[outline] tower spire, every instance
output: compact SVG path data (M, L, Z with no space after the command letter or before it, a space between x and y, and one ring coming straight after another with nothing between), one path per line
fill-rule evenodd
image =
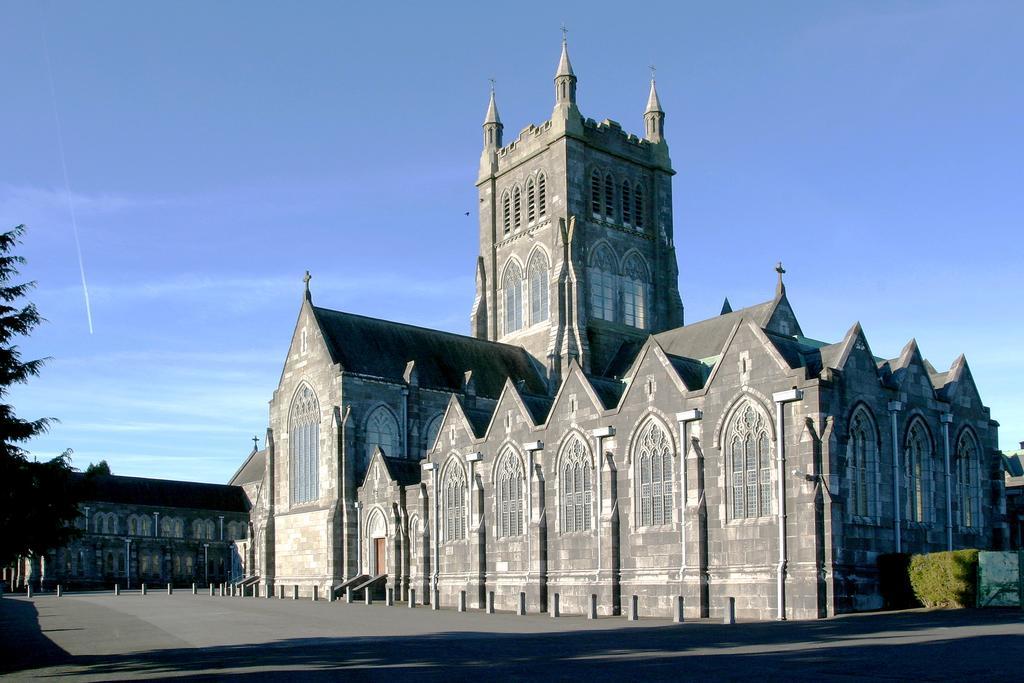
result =
M485 149L491 148L496 149L502 147L502 137L503 125L501 122L496 103L495 88L495 81L492 77L490 80L490 90L489 101L484 123L483 124Z
M567 35L568 30L563 23L562 28L563 35L559 63L554 80L556 89L556 108L562 106L575 107L576 101L576 77L572 68L567 49Z
M650 65L651 75L649 96L644 114L645 130L645 135L646 139L652 142L659 143L664 142L664 124L665 114L662 108L656 87L656 81L655 77L656 67Z

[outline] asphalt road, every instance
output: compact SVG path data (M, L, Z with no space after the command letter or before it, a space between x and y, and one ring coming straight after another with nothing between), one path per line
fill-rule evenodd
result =
M654 618L631 623L620 617L589 621L576 617L492 615L373 605L208 596L179 592L174 595L100 594L45 595L31 599L6 595L0 602L0 676L19 678L75 677L85 680L180 677L201 678L240 677L278 679L287 676L306 678L461 680L484 677L490 680L667 679L762 680L1019 680L1024 653L1024 614L1019 610L924 610L848 616L821 621L740 623L728 626L704 620L677 625Z

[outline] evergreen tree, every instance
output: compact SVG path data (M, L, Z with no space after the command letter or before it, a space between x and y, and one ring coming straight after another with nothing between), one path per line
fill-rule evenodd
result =
M24 446L33 436L45 433L53 418L29 420L18 417L13 406L7 402L11 385L25 382L38 375L46 359L23 361L15 339L28 335L42 320L34 304L22 301L35 282L14 283L24 259L13 252L25 230L24 226L0 234L0 566L9 565L20 556L36 556L63 545L78 533L71 524L79 515L75 490L71 485L70 449L49 461L39 462L29 459Z
M110 467L105 459L97 463L90 463L85 472L86 476L95 476L104 475L108 476L112 474Z

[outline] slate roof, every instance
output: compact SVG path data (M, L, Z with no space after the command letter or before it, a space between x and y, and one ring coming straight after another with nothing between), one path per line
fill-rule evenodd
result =
M252 451L247 459L229 481L229 485L240 486L261 481L265 473L266 455L266 450Z
M241 487L228 485L133 477L114 475L87 476L82 473L72 473L72 486L79 487L84 500L101 502L175 508L186 508L245 513L248 509L246 497Z
M547 387L533 360L523 348L440 331L322 308L313 306L313 311L322 331L333 360L346 371L402 382L407 363L414 360L419 385L426 387L456 392L462 391L466 371L472 370L472 378L477 394L494 398L500 394L507 377L516 382L523 381L525 390L534 393L544 393Z
M625 383L615 380L588 375L587 379L591 385L605 409L611 409L617 406L621 397L625 390Z
M722 349L731 331L741 318L751 319L755 324L762 328L767 325L777 301L773 300L748 307L654 335L655 339L667 354L675 356L699 360L718 355Z
M399 458L394 458L382 455L382 459L389 472L392 479L402 486L407 486L420 483L421 479L421 463L418 461Z
M535 424L541 425L545 422L553 404L553 398L546 396L522 393L520 396L531 416Z

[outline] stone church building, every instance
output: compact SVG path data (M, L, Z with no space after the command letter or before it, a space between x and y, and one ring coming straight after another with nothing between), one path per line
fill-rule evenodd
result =
M469 608L483 607L492 593L496 609L577 613L621 614L636 598L640 615L669 616L681 595L687 617L716 616L731 596L739 617L804 619L881 606L876 558L882 553L999 547L1005 533L1003 482L996 429L962 356L945 372L932 367L911 340L895 359L875 356L859 323L833 343L807 337L788 299L781 264L768 301L684 325L673 228L672 169L662 107L652 80L640 137L613 121L586 119L577 106L577 81L564 43L554 80L554 107L550 118L506 143L493 91L487 108L478 178L479 254L469 337L361 316L314 305L308 280L279 384L271 398L265 449L252 452L230 483L244 488L252 505L245 564L264 592L298 584L302 594L392 589L397 599L454 608L464 593Z

